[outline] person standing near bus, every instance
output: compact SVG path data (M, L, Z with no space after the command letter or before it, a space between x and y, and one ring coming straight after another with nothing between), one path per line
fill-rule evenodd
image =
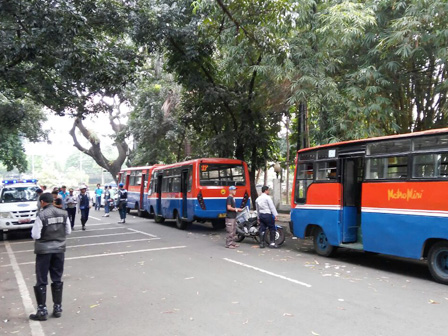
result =
M72 193L74 192L73 188L69 188L69 194L66 198L65 200L66 204L66 208L68 215L69 221L70 219L71 228L73 231L75 220L76 213L77 197Z
M104 199L105 203L104 207L105 213L103 216L104 217L109 217L110 208L109 207L109 201L111 197L111 194L108 186L106 185L104 188Z
M262 194L256 199L256 203L257 215L260 225L260 249L265 247L264 239L265 239L266 228L269 228L270 232L270 243L269 247L274 248L279 248L275 242L275 237L276 233L275 222L277 219L278 214L273 202L270 196L269 197L270 190L268 186L262 186Z
M235 242L236 234L236 218L237 212L240 212L244 209L236 208L235 197L237 187L233 186L229 186L229 195L226 201L226 228L227 234L225 247L227 248L234 249L238 246Z
M78 213L81 213L81 218L82 230L85 230L85 224L87 223L89 215L89 211L91 207L89 194L87 192L87 187L84 185L80 187L80 193L78 196L77 205L78 203Z
M97 188L95 190L95 195L96 199L95 206L95 210L100 210L101 208L101 197L103 193L103 189L100 188L100 184L97 184Z
M53 196L48 193L43 193L39 198L42 210L38 212L31 233L35 243L34 251L36 255L36 262L35 266L36 278L36 284L34 288L35 297L38 305L36 314L30 314L29 319L37 321L43 321L47 320L48 314L46 303L46 297L48 281L48 272L52 282L51 287L53 302L53 317L61 317L62 311L62 297L63 285L62 278L64 266L66 243L66 236L72 232L66 211L56 208L53 204Z
M118 195L118 207L121 220L117 223L125 223L127 208L127 191L128 190L124 189L124 184L120 182L119 186Z

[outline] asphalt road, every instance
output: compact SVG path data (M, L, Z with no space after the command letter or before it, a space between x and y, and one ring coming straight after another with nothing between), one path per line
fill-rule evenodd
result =
M236 250L224 249L225 231L214 231L209 224L195 224L185 231L176 230L174 223L156 224L151 220L130 215L126 224L117 224L118 215L115 211L109 219L101 217L102 213L93 211L86 231L76 230L69 236L64 278L63 317L42 322L29 321L28 316L35 308L35 300L32 295L35 281L33 243L27 234L10 234L7 240L0 243L0 335L106 335L110 336L137 335L349 335L357 336L376 335L447 335L448 287L433 282L424 263L353 251L340 251L336 258L323 258L315 255L310 241L300 241L289 236L281 249L259 249L253 240L244 240ZM51 294L46 303L51 307Z

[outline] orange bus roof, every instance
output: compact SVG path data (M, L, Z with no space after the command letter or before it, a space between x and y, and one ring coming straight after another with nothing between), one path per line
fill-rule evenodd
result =
M212 164L225 163L230 163L235 164L244 162L244 161L236 159L222 158L201 158L199 159L195 159L187 161L179 162L171 164L165 165L161 165L156 168L160 169L171 168L173 167L186 165L195 163L196 162L204 162Z
M425 135L432 135L439 134L448 133L448 128L439 128L441 129L436 129L424 131L415 132L411 133L384 136L377 137L346 141L321 145L313 147L304 148L299 150L298 153L304 152L317 149L325 148L342 146L352 144L362 143L383 140L390 140L411 137L415 137Z

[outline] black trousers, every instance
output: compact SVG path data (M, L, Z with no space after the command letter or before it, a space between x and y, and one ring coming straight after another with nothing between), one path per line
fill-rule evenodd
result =
M90 209L88 207L84 209L79 210L81 211L81 222L82 226L84 226L88 220L89 215L89 211Z
M49 254L36 254L36 277L37 281L36 286L46 286L48 283L48 274L49 272L52 283L60 283L63 274L64 266L65 253L53 253Z
M73 229L75 222L76 210L76 206L75 208L69 208L65 209L67 210L69 221L70 219L71 226Z

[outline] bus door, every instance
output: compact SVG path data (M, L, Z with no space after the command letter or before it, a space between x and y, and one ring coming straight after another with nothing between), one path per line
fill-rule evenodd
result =
M189 177L189 169L183 169L181 175L181 183L182 203L182 215L183 219L188 217L188 213L187 208L188 210L187 197Z
M156 209L155 208L156 215L162 216L162 187L163 177L163 173L157 173L156 177L157 181L156 192L157 194Z
M361 233L359 229L360 228L361 208L361 195L363 163L363 157L344 157L340 155L341 159L342 171L341 179L342 185L342 208L341 213L342 235L342 243L351 243L358 242L362 243Z
M143 205L144 199L144 192L146 188L146 173L143 173L141 177L140 188L139 209L144 209L144 203Z

